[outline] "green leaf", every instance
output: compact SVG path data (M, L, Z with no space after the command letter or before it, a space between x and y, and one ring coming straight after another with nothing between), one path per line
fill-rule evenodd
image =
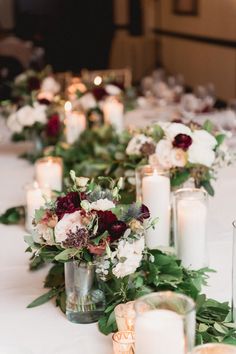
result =
M204 187L204 188L208 193L210 196L214 196L214 190L210 182L211 181L201 181L200 185Z
M73 248L66 249L59 253L59 254L55 256L55 260L58 261L67 261L71 258L75 256L78 252L78 250L74 248Z
M52 289L46 293L42 295L36 299L31 303L27 306L27 308L31 308L39 306L47 302L54 297L55 297L58 291L59 290L52 288L54 289Z
M212 133L212 132L214 128L214 124L209 120L207 120L203 125L203 129L207 131L208 133Z
M215 137L217 141L217 147L219 147L224 141L226 137L226 135L224 134L219 134L216 136Z
M17 207L13 207L8 209L1 215L0 216L0 223L8 225L11 225L20 224L23 220L25 216L24 206L19 206Z
M171 181L171 185L172 187L176 187L179 186L187 181L190 177L190 172L187 170L182 170L177 172L172 176Z

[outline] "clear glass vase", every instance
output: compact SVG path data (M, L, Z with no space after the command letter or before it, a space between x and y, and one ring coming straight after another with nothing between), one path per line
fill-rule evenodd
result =
M95 272L95 266L90 263L81 262L77 261L72 261L65 263L65 276L66 298L66 315L68 319L72 322L77 323L92 323L98 321L98 320L104 312L105 308L105 298L104 293L101 288L99 280Z
M231 345L222 344L216 343L211 343L213 344L208 344L199 346L195 348L192 352L192 354L236 354L236 347Z
M162 354L185 354L190 353L194 346L195 340L195 318L196 314L194 301L190 298L184 295L168 291L164 292L151 293L136 300L135 305L136 316L135 327L135 354L151 354L155 353Z

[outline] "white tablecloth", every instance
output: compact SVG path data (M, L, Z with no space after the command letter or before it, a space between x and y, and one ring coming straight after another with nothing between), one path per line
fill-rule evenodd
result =
M0 247L0 353L5 354L1 348L4 344L12 344L30 349L33 354L112 354L112 342L110 338L99 333L96 324L82 325L70 323L55 305L50 302L40 307L32 309L26 309L27 304L43 293L43 282L47 269L34 272L28 272L28 262L29 254L24 252L26 246L23 240L25 233L24 226L8 226L0 225L0 236L1 240ZM231 300L231 284L232 222L236 215L236 167L231 166L223 169L220 173L218 180L215 185L216 196L210 199L209 206L210 210L208 222L208 232L209 266L218 272L210 275L209 286L206 290L207 294L220 300ZM5 145L0 147L0 164L1 168L0 179L0 206L1 212L8 207L24 203L24 185L33 179L33 168L26 161L16 158L23 145ZM26 349L21 352L11 352L16 353L28 354Z

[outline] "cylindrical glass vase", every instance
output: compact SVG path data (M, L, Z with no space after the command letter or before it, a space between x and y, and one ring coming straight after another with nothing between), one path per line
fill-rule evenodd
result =
M236 354L236 346L226 345L227 344L211 343L213 344L208 344L195 347L191 354Z
M204 190L195 188L186 188L184 189L180 189L174 193L173 200L174 228L174 237L177 256L181 259L183 266L193 269L199 269L205 267L207 264L207 255L206 248L207 250L206 237L207 207L208 194Z
M135 303L136 316L135 327L135 354L151 354L155 353L162 354L186 354L193 349L195 340L195 304L193 300L187 296L170 292L161 292L157 293L153 293L140 298Z
M65 263L65 276L66 298L66 313L67 317L71 322L78 323L92 323L98 321L98 320L104 312L105 308L105 298L104 293L100 287L99 280L95 272L95 266L90 263L81 262L77 261L72 261Z
M149 209L152 220L156 218L159 219L155 226L155 229L150 228L147 232L146 239L147 248L154 249L161 246L168 247L170 243L170 182L169 173L166 171L159 171L156 167L149 165L144 166L140 167L136 170L136 199L146 205Z

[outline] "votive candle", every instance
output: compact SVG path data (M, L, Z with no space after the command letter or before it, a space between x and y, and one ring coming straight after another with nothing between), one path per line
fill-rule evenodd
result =
M104 102L103 107L104 119L107 124L111 124L116 130L119 134L123 131L124 127L124 105L115 98L114 97L110 98L109 98Z
M61 191L62 191L63 170L62 163L62 159L58 157L54 157L48 156L50 157L45 157L38 160L37 161L35 165L35 172L36 180L41 188L48 187L52 190Z

